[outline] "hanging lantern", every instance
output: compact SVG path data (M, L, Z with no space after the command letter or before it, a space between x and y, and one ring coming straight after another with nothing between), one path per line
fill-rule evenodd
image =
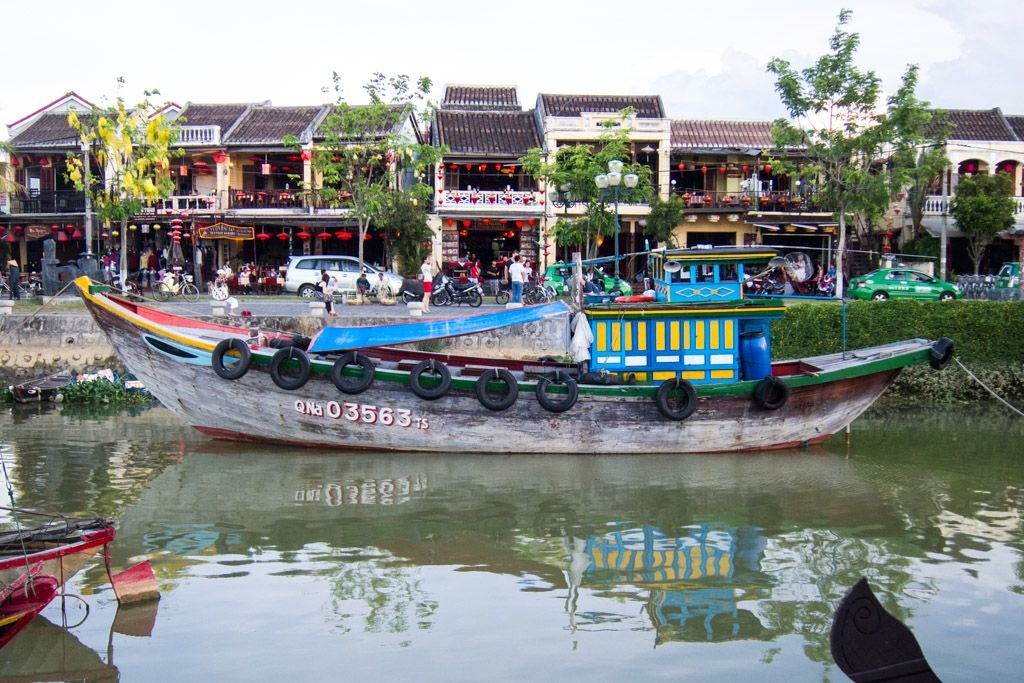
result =
M183 177L188 175L189 170L186 164L181 164L179 167L178 171L179 175Z
M457 170L458 168L459 167L455 164L453 163L449 165L449 169L453 170Z
M21 225L15 225L14 228L15 233L20 235L24 231L24 227Z
M327 231L320 233L317 235L318 239L323 240L329 239L332 235L328 232Z
M182 238L185 239L191 239L191 234L187 231L182 234ZM265 238L269 239L269 235L265 235Z
M467 228L471 225L472 221L469 219L464 219L462 222L463 226Z
M119 237L120 234L119 230L115 229L111 231L111 235L114 239L115 238Z
M268 163L262 163L261 166L261 175L270 175L271 171L271 165Z
M677 167L679 171L684 171L686 166L685 163L679 163Z
M302 228L296 235L298 238L304 241L308 240L312 236L311 233L307 232L305 228Z
M447 221L447 225L449 226L453 226L454 222L454 219L450 218L448 218Z
M55 233L59 232L60 228L60 226L56 224L51 225L51 230L54 234Z
M515 224L517 228L522 228L524 224L525 223L521 220L517 220L516 219Z
M502 166L502 164L500 163L496 163L495 165L495 169L499 171L501 170Z
M764 172L767 173L771 173L772 168L770 164L766 164L764 167Z
M71 238L76 240L81 239L83 238L83 234L80 229L76 226L71 236Z
M532 218L527 220L527 224L530 226L533 226L534 222L534 218L533 220Z
M707 170L707 166L701 166L701 169L700 169L703 174L706 174L708 169Z
M492 221L488 218L485 218L481 221L485 224L488 224Z
M488 166L487 164L480 164L479 167L479 171L484 172L487 170Z
M49 157L47 156L42 156L39 161L40 165L40 166L44 167L49 166L50 162Z
M467 171L471 170L472 166L472 164L471 163L467 163L466 162L465 167Z
M723 174L726 173L727 168L724 164L720 166L719 171L719 172Z
M749 168L747 165L743 165L742 167L742 171L745 175L748 171L748 167Z
M368 241L372 239L372 235L369 233L365 233L363 239L364 241Z
M20 164L18 157L14 156L13 155L10 159L10 166L15 168L19 166Z
M353 235L350 231L346 230L338 230L335 234L338 239L343 241L347 241L352 239Z
M255 238L261 241L264 241L271 238L271 235L261 231L259 234L255 235ZM185 233L184 237L188 237L188 233Z
M12 243L16 241L16 238L13 232L9 231L5 234L5 235L3 239L5 242Z
M312 150L308 149L303 149L300 156L303 161L310 161L312 157Z
M57 238L56 238L58 242L65 242L69 240L67 233L63 231L59 231L57 234Z
M226 152L222 150L218 150L213 153L213 159L217 164L221 164L225 162L227 158Z
M283 241L288 239L289 237L288 233L284 231L282 231L276 235L278 239L282 240Z

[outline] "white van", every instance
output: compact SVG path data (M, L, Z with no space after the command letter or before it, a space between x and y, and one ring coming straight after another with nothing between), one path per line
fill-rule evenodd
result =
M357 258L344 255L309 255L290 257L283 284L283 292L296 293L301 297L313 298L317 291L317 285L321 279L321 271L327 271L328 275L336 279L335 291L357 291L356 282L359 277L361 269L365 269L371 281L376 278L377 273L383 272L393 294L397 294L402 288L403 280L399 275L364 264L361 268Z

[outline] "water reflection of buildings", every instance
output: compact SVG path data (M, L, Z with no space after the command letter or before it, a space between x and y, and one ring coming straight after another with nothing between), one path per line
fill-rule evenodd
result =
M761 580L761 561L767 542L759 530L752 528L717 530L701 524L687 536L668 537L655 527L647 526L569 542L569 568L566 573L569 589L567 608L571 626L575 631L580 588L584 587L603 588L626 584L649 591L646 610L656 631L658 644L668 641L719 641L741 639L770 639L774 634L764 627L754 613L739 606L741 602L753 599Z

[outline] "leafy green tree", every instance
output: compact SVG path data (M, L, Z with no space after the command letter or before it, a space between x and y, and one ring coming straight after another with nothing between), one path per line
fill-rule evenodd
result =
M314 144L312 151L312 167L319 179L313 181L321 198L332 208L346 208L358 224L358 257L364 259L364 238L368 230L389 211L392 193L401 189L403 172L410 169L415 180L421 178L426 169L442 159L445 150L419 141L412 119L420 121L432 119L433 111L427 97L431 88L431 79L421 78L414 82L406 75L389 77L377 72L364 87L370 103L363 105L353 105L345 102L339 77L336 72L333 76L336 103L320 127L321 141ZM406 189L412 202L426 204L432 199L432 189L428 184L415 183ZM285 144L299 147L299 141L291 135L284 139Z
M992 175L984 174L962 179L957 188L956 195L950 203L950 214L955 219L957 226L966 236L968 243L968 252L974 265L974 274L978 274L982 258L986 249L998 233L1014 226L1015 203L1012 197L1013 182L1011 176L1003 171Z
M412 277L418 274L420 265L430 250L429 242L434 238L433 232L428 224L427 215L422 203L416 202L406 193L395 193L391 195L389 204L383 214L381 222L386 226L387 238L386 242L390 248L389 256L393 256L398 265L398 272L407 277Z
M845 31L852 12L843 9L838 16L838 24L830 40L830 51L810 66L798 72L786 59L772 58L767 68L776 78L775 87L792 120L778 119L773 126L774 145L783 155L775 164L782 172L801 176L817 186L818 200L834 214L839 223L839 237L836 257L837 297L842 297L844 277L843 261L847 247L847 218L853 214L861 225L869 225L881 216L890 200L906 182L905 160L908 151L920 145L930 117L926 104L916 99L917 67L912 65L904 72L899 89L888 99L884 111L878 107L882 94L880 78L872 71L861 71L853 61L861 40L858 34ZM802 159L802 167L793 162L794 157Z
M651 199L650 206L650 211L644 231L647 236L656 243L664 243L669 248L675 248L674 235L674 230L681 222L685 213L685 204L681 197L672 194L668 200L662 200L656 196Z
M182 153L171 149L178 136L178 124L168 119L163 112L166 104L155 104L149 100L159 91L146 91L143 100L129 110L120 95L113 105L95 108L83 118L72 111L68 115L68 123L78 134L82 143L90 150L89 157L96 160L99 173L86 173L82 157L70 153L67 158L68 177L78 190L88 193L99 220L106 225L118 225L120 232L120 259L119 270L122 282L127 280L127 224L140 212L144 205L170 195L175 187L168 171L171 157Z
M650 173L647 167L638 163L630 163L629 129L621 124L633 114L627 107L618 117L605 122L596 144L578 144L559 148L550 162L541 148L533 148L520 160L526 171L536 178L544 180L550 192L570 192L576 202L586 204L584 215L573 219L562 218L557 221L551 232L556 244L561 247L579 248L589 258L596 256L599 237L614 236L615 226L611 192L597 188L595 177L608 172L608 162L616 159L624 162L622 175L630 173L638 174L638 184L633 190L621 185L618 196L620 203L646 202L652 191Z

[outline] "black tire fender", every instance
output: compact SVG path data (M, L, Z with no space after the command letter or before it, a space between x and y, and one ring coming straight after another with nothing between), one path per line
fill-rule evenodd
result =
M311 367L307 355L301 350L295 347L289 347L278 350L273 356L269 365L269 372L272 380L280 388L286 390L294 390L303 386L309 380ZM287 376L282 373L282 365L289 360L297 361L298 367L298 374L294 376Z
M477 380L475 386L475 392L480 403L486 408L493 411L501 411L513 406L518 396L518 384L512 373L503 368L485 370ZM507 392L499 396L495 396L489 393L487 388L488 383L493 381L502 382L508 387Z
M679 421L686 419L695 411L698 404L698 398L697 393L692 384L687 380L678 377L664 381L659 387L655 397L657 408L666 418ZM674 408L669 402L671 392L681 390L683 401L682 405Z
M759 381L755 388L753 395L754 402L760 407L766 410L776 410L782 407L787 401L790 393L788 385L778 377L768 376Z
M551 412L558 413L565 412L574 405L578 397L578 386L576 380L567 373L561 370L556 370L538 379L536 386L536 397L539 404L545 409ZM564 386L566 391L564 398L549 395L546 390L551 384Z
M250 367L251 359L251 352L247 344L240 338L229 338L219 342L214 349L211 356L211 364L214 371L221 378L232 380L236 380L244 376ZM228 351L235 351L238 355L238 361L228 365L224 364L224 358Z
M374 380L375 366L370 358L362 354L352 351L348 351L338 358L333 365L330 376L333 383L339 391L348 394L357 394L363 392L371 386ZM348 365L357 365L363 369L362 377L348 377L343 374L345 369Z
M451 374L449 370L444 364L434 359L428 359L420 362L413 367L409 374L409 385L414 394L426 400L435 400L445 395L451 384ZM421 382L421 378L425 372L437 375L440 383L433 387L426 387Z
M929 364L933 369L941 371L948 365L954 354L955 348L954 341L948 337L942 337L933 344L929 353Z

